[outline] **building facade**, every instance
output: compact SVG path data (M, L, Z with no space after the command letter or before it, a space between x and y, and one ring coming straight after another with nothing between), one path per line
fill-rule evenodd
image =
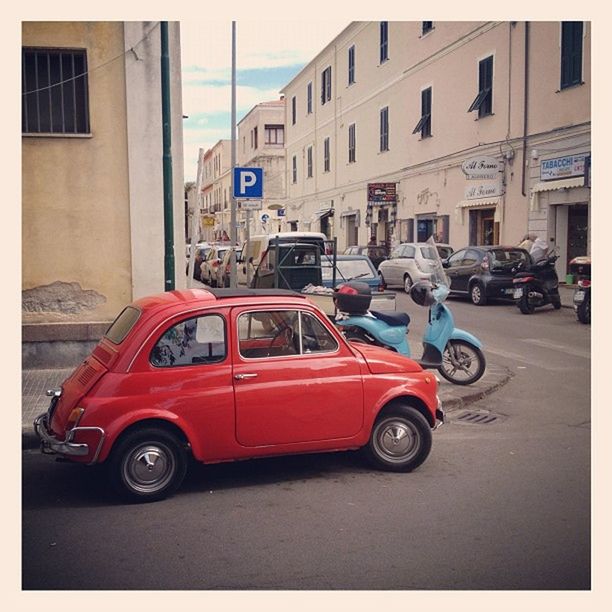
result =
M230 199L231 195L231 140L220 140L209 150L204 154L204 173L202 191L203 189L204 212L203 219L214 216L214 225L203 225L202 233L204 239L209 241L222 240L224 236L231 237L230 223L231 211Z
M257 234L284 231L286 188L284 133L285 133L285 104L283 99L258 104L246 114L237 126L237 167L257 167L263 169L263 197L261 210L253 211L249 216L249 234ZM239 220L243 233L247 222L246 211L240 211Z
M164 250L161 83L160 64L161 43L159 22L22 22L22 242L23 246L22 293L24 365L43 365L45 349L52 349L55 366L62 365L62 350L66 350L65 361L72 364L89 345L99 339L109 323L124 306L140 296L164 291ZM169 24L170 81L175 263L176 286L184 286L184 187L183 182L180 35L178 22Z
M528 230L543 236L567 258L570 253L589 250L588 231L590 192L580 169L581 156L590 160L590 23L583 22L353 22L328 45L282 90L286 100L286 168L287 180L286 223L293 229L320 231L337 238L339 247L367 243L372 235L380 242L424 240L431 235L458 248L466 245L516 244ZM576 156L575 174L568 178L549 173L543 162ZM582 229L576 232L571 228L578 219Z

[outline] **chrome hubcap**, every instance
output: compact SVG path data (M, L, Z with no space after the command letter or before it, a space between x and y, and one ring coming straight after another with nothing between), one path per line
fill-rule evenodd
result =
M141 492L152 492L162 489L171 479L176 468L174 458L171 452L164 444L148 444L132 450L124 464L123 474L126 482L132 489Z
M384 456L386 460L393 462L403 462L411 458L418 452L420 445L420 439L418 431L410 422L398 419L390 419L392 420L383 421L377 430L374 442L376 448L379 453Z

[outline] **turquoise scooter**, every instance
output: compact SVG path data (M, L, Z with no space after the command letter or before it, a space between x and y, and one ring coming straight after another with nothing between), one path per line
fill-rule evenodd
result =
M414 284L410 292L411 298L419 305L429 307L429 319L423 338L423 354L419 362L422 367L429 369L437 369L444 378L454 384L463 385L472 384L482 377L487 367L481 343L474 335L455 327L451 311L444 303L449 293L449 284L434 242L430 238L431 254L431 273L430 280ZM410 317L405 313L382 313L368 310L371 299L370 288L364 283L353 281L336 287L334 296L337 312L335 324L343 330L345 337L352 341L369 343L393 350L401 354L411 357L407 336Z

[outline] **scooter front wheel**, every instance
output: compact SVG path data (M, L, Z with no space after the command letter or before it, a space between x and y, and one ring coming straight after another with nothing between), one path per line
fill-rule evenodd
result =
M478 347L461 340L450 340L447 344L443 353L442 364L438 370L445 379L454 384L463 385L469 385L479 380L484 374L486 367L486 363L484 355Z

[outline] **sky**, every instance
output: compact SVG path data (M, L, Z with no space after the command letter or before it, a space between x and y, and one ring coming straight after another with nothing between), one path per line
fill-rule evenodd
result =
M231 139L231 67L232 61L231 20L201 22L188 20L181 22L181 46L183 114L187 116L183 123L185 181L196 181L198 149L208 150L220 139ZM345 20L310 21L246 20L237 19L236 24L236 123L240 121L251 108L258 103L278 99L282 88L309 62L350 23Z

